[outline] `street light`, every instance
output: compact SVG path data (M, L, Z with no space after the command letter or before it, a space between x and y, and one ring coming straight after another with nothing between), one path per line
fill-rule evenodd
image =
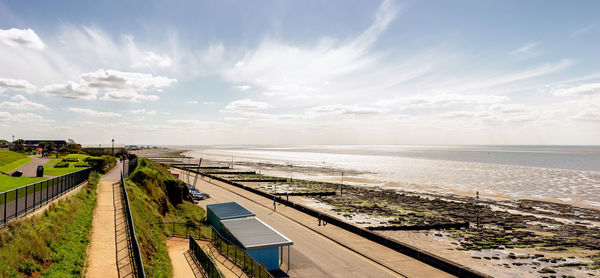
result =
M114 143L115 141L113 137L112 142L112 154L114 157Z

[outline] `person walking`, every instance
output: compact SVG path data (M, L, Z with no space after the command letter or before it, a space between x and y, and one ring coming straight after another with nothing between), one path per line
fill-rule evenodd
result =
M321 214L318 214L318 226L321 226L322 216Z
M273 205L274 209L273 209L275 212L276 208L276 198L274 195L273 200Z

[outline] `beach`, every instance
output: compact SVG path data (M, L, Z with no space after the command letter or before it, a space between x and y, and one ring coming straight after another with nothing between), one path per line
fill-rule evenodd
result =
M182 149L174 152L189 156L192 163L202 156L204 166L232 166L237 171L256 171L258 175L219 175L224 178L270 193L298 192L302 194L318 192L335 192L335 195L312 196L289 196L290 200L316 209L347 222L373 230L378 233L496 277L539 277L547 275L572 276L576 277L598 275L598 255L600 251L600 228L599 212L584 193L577 196L566 194L562 201L559 197L531 196L506 193L501 190L490 190L474 187L472 191L450 186L394 182L374 178L384 176L365 167L341 167L337 164L326 162L325 166L298 160L288 164L284 156L277 159L267 156L256 159L243 152L236 156L227 158L231 150L214 149L192 150ZM520 167L523 171L553 173L573 172L592 177L598 174L593 171L572 170L510 165L478 165L475 169L496 169ZM409 227L451 225L467 221L470 228L446 229L386 230L379 227ZM310 156L323 160L333 154L316 154L311 152ZM271 177L284 178L288 182L268 182ZM446 165L473 163L462 161L446 161ZM573 200L587 200L576 206L572 206ZM544 187L531 190L542 192ZM475 191L481 191L477 200ZM342 170L344 174L343 185L341 177Z

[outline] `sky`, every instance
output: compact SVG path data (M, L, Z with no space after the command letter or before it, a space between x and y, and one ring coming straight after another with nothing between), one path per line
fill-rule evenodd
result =
M600 139L600 1L366 1L343 0L319 1L260 0L256 1L0 1L0 139L71 139L84 144L109 143L111 139L123 144L187 145L268 144L363 144L450 145L539 144L598 145Z

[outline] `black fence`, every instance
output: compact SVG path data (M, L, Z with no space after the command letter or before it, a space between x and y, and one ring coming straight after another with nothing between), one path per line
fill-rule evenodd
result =
M134 155L130 155L128 159L129 160L126 160L127 163L124 162L123 165L123 173L124 177L129 177L130 174L134 171L137 166L138 162L138 157Z
M188 238L189 237L193 237L204 240L211 241L218 253L231 261L250 277L263 278L273 278L274 276L267 270L265 266L256 261L242 249L237 245L231 242L211 226L207 225L192 225L184 223L177 223L169 222L155 224L162 229L163 233L168 236Z
M128 230L127 241L130 258L133 258L132 262L133 264L132 268L132 273L134 277L140 277L144 278L145 274L142 257L136 235L133 221L131 213L128 195L125 187L125 183L123 173L121 176L119 188L120 188L123 197L121 198L122 204L123 209L126 216L127 230Z
M193 236L189 236L189 247L191 251L198 263L202 266L205 276L209 278L221 278L223 277L210 257L197 243Z
M5 225L8 221L19 218L68 192L82 183L87 181L91 171L91 167L81 170L60 176L38 182L0 193L0 227Z

